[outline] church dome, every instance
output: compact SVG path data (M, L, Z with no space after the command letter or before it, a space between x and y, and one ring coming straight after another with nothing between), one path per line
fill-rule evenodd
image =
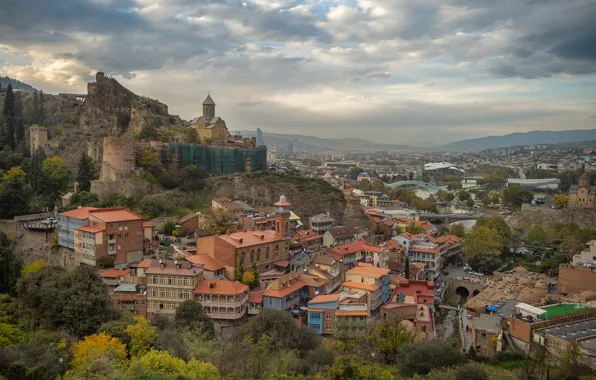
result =
M208 96L207 96L202 104L205 105L211 105L215 106L215 102L213 100L208 93Z

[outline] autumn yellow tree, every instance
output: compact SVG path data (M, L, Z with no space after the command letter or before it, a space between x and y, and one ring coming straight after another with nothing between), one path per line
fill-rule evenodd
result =
M101 358L107 361L124 361L126 358L126 346L117 339L110 336L104 333L89 335L77 343L73 347L73 359L71 363L72 367L76 370Z
M47 266L47 261L43 259L38 259L33 262L29 265L24 268L23 267L22 274L23 276L28 274L29 273L34 273L38 271Z
M221 379L217 369L213 364L192 359L187 364L184 360L172 356L166 351L151 349L148 353L132 362L129 371L133 374L152 372L168 374L174 376L183 376L194 379L214 380Z
M555 194L553 198L553 205L557 207L565 207L568 205L569 201L569 196L566 194Z
M213 208L209 211L201 216L199 222L199 230L203 230L213 235L227 234L236 231L236 226L233 215L226 209L219 207L217 208Z
M155 327L150 325L147 319L141 316L139 316L134 318L136 323L127 327L124 331L131 337L130 346L130 354L134 357L141 356L147 353L151 348L157 339L158 335Z

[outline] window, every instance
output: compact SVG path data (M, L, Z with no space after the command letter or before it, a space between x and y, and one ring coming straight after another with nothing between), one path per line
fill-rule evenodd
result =
M250 254L250 262L253 263L255 258L255 252L253 249Z
M124 238L128 238L129 234L130 233L126 232L124 234Z
M261 249L259 249L261 248L257 249L257 261L260 261L261 259Z
M265 258L268 259L270 258L270 249L271 248L267 247L265 253Z
M326 319L329 320L331 320L331 314L329 313L326 314Z
M278 256L279 252L279 246L277 245L275 245L274 251L274 255L277 256Z
M326 331L330 331L331 329L331 327L328 323L326 326Z
M240 266L243 266L245 262L245 254L243 251L240 255Z

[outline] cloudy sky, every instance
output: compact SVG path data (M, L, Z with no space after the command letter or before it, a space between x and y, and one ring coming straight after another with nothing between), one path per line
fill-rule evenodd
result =
M466 138L540 129L596 129L596 0L53 0L0 0L0 74L19 79L47 92L84 92L98 69L114 77L135 92L168 103L170 111L188 120L201 113L201 102L209 91L218 105L217 112L233 131L260 127L269 132L314 135L321 137L358 137L384 143L439 144Z

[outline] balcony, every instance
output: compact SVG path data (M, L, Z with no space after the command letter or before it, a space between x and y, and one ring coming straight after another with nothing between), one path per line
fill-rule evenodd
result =
M134 304L126 304L122 303L124 304L120 304L120 309L123 310L133 311L134 309Z
M247 304L248 298L247 296L238 300L235 299L228 301L228 299L224 300L219 300L215 301L211 299L212 300L205 300L203 297L203 300L199 300L203 306L204 307L240 307Z
M209 318L215 319L234 320L243 318L246 313L246 308L242 310L241 311L228 313L214 312L205 312L211 317Z

